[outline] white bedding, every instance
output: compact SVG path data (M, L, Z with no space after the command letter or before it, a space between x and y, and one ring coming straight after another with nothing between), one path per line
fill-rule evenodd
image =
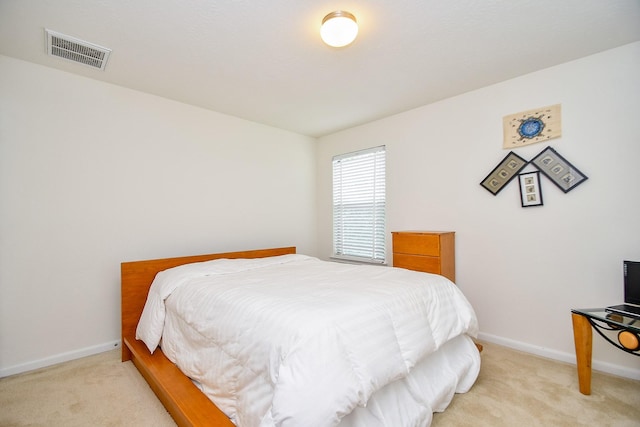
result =
M469 337L477 334L477 321L472 308L456 286L444 277L394 268L330 263L302 255L286 255L278 257L244 260L218 260L178 267L158 274L151 288L136 334L153 352L161 340L163 352L187 375L199 383L203 391L239 426L425 426L430 424L433 411L444 410L454 393L467 391L476 379L480 364L478 352Z

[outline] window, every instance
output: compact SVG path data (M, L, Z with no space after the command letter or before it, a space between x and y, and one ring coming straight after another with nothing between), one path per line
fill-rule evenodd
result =
M373 148L333 157L333 235L334 257L345 259L375 263L385 263L385 146Z

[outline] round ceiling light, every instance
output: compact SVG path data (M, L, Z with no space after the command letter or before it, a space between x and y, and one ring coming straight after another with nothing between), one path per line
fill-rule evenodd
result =
M358 26L354 15L345 11L335 11L326 15L322 21L321 30L321 39L328 45L334 47L342 47L348 45L354 41L358 32Z

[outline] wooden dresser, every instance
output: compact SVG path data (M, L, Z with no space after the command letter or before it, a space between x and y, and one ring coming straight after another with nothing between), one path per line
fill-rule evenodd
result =
M397 231L392 233L393 241L393 266L419 271L443 275L455 283L455 232L421 231Z

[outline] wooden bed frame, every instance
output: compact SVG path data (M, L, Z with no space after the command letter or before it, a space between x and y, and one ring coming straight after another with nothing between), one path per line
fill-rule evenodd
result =
M151 388L179 426L213 426L230 427L234 426L225 414L207 397L158 349L151 355L144 343L135 339L135 331L144 306L151 283L159 271L185 264L223 258L258 258L296 253L296 247L277 248L245 251L130 262L121 263L121 307L122 329L122 362L131 360L149 384Z

